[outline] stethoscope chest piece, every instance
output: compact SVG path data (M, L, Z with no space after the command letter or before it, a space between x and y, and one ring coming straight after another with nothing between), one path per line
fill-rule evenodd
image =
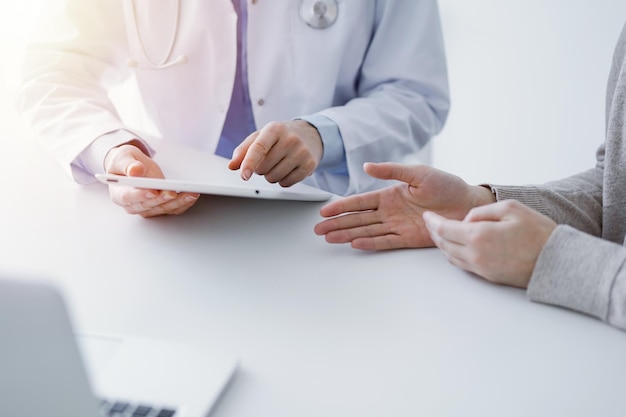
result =
M300 7L300 17L310 26L317 29L324 29L332 25L337 20L338 11L337 0L302 0Z

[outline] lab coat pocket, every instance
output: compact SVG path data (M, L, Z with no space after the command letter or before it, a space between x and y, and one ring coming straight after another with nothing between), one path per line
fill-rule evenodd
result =
M166 69L184 61L185 57L177 53L176 48L180 30L181 0L123 0L126 29L130 55L128 62L128 66L144 69Z

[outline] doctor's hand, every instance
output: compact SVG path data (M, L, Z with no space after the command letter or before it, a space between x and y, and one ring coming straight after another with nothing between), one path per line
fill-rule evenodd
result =
M198 200L199 194L191 193L177 193L173 191L164 191L143 189L111 184L109 190L112 201L122 207L128 214L137 214L145 218L168 214L182 214ZM159 178L164 178L163 172L155 162L136 146L128 143L109 150L105 159L105 169L107 173L120 175Z
M321 138L316 128L302 120L282 122L272 122L265 125L262 129L251 134L234 150L229 166L231 170L241 169L241 175L244 180L248 180L254 172L265 177L269 183L278 183L284 187L288 187L301 181L313 173L319 164L323 154L323 147Z
M544 246L557 225L553 220L514 200L507 200L500 202L472 209L462 221L448 219L431 212L424 213L424 219L432 239L451 263L461 268L474 273L494 283L526 288L529 282L538 257Z
M489 189L478 186L470 186L457 176L423 165L412 166L393 163L366 163L363 168L372 177L388 180L399 180L403 184L396 184L380 190L355 195L334 201L321 208L320 214L328 219L317 224L314 229L316 234L325 236L326 241L330 243L350 243L353 248L367 250L381 250L412 247L414 248L435 246L424 223L423 216L424 211L433 211L453 219L462 219L472 208L494 202L495 198Z

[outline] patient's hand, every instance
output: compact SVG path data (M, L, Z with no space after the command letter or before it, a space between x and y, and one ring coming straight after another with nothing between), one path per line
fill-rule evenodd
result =
M485 278L491 282L524 288L527 287L539 255L557 225L553 220L514 200L507 200L472 209L464 219L460 220L449 219L431 212L424 213L424 219L433 240L452 264Z
M383 250L387 249L434 246L431 236L424 223L422 215L426 211L432 211L453 219L462 219L471 208L494 202L495 199L491 191L479 186L470 186L457 176L423 165L412 166L394 163L382 163L378 164L366 163L364 169L370 176L381 179L401 181L400 183L379 190L347 197L331 202L321 208L320 214L327 219L317 224L314 229L316 234L325 236L327 243L351 243L352 247L365 250Z

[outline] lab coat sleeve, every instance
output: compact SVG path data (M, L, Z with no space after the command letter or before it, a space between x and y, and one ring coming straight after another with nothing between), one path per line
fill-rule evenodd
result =
M123 124L108 93L108 89L128 77L131 73L123 62L127 56L124 21L121 2L105 0L46 0L43 4L42 17L27 48L23 68L23 81L17 97L17 108L34 129L45 149L55 156L69 174L79 183L92 182L93 178L79 161L78 155L97 138L123 128Z
M449 110L449 91L443 38L437 2L429 0L404 1L400 0L377 1L375 31L363 63L357 85L357 96L343 105L330 108L318 113L336 122L339 127L343 140L349 176L343 189L332 189L337 194L351 194L378 188L388 184L364 175L362 167L364 162L407 161L407 156L415 155L428 141L442 129ZM315 174L318 184L338 183L330 177L338 175L329 170L320 169Z
M345 174L346 176L347 172L343 142L339 129L336 123L326 117L315 114L314 115L298 118L307 122L316 128L321 138L323 146L323 156L318 167L322 169L332 168L336 171Z

